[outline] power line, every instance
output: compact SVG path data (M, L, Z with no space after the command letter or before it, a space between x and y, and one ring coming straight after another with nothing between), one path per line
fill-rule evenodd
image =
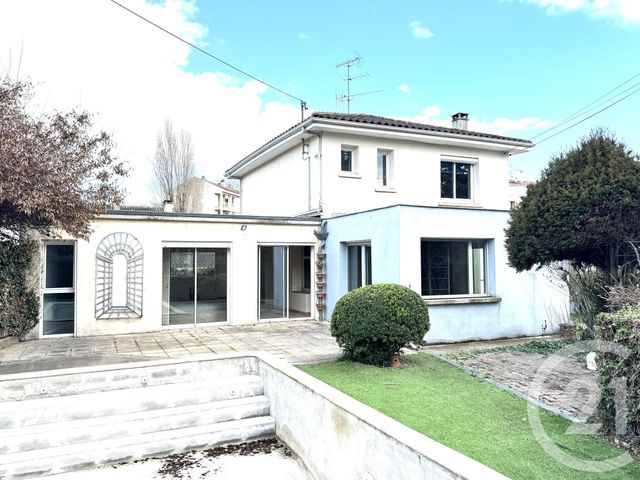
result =
M610 103L604 107L555 133L544 138L533 145L536 146L568 130L605 111L640 91L640 87L615 101ZM640 75L640 73L632 77L604 95L605 96L621 87L623 85L634 78ZM526 147L515 147L506 153L510 154L519 150L522 152L529 149ZM615 98L628 91L631 89L640 86L640 81L617 95L612 98ZM604 97L602 96L590 104L590 105ZM567 118L576 118L575 114ZM561 123L568 123L565 121ZM550 128L547 132L552 130ZM598 105L602 105L602 101L601 103ZM610 99L606 101L613 100ZM557 128L559 125L554 128Z
M590 115L582 119L563 129L562 130L544 138L540 141L535 144L538 145L543 142L550 139L579 124L597 115L619 103L631 96L640 91L640 88L635 89L635 90L621 98Z
M295 100L299 101L302 109L307 110L307 105L306 101L291 94L243 70L224 60L166 29L127 7L115 0L109 0L114 4L118 6L144 21L192 48L211 58L244 75L266 86L271 89L281 93Z
M631 81L640 76L640 71L634 75L599 97L583 107L564 119L556 125L539 133L531 139L534 139L541 136L560 127L563 125L577 118L586 110L590 111L630 90L640 84L639 82L635 84L611 98L600 103L592 108L588 108L590 107Z

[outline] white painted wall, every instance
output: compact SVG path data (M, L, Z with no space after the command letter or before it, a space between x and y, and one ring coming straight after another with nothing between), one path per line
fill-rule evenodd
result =
M241 182L242 200L242 213L252 215L296 215L318 208L318 197L320 177L319 173L318 138L309 139L311 154L303 159L302 145L299 144L242 178ZM311 187L311 204L309 204L309 187Z
M440 198L440 163L442 155L477 159L474 175L474 197L471 203L478 208L495 209L509 209L509 182L508 157L503 152L421 143L412 141L384 139L367 136L344 135L324 132L320 141L317 135L308 140L312 174L312 209L321 203L325 217L399 204L436 206L441 204L462 203L455 200ZM243 214L294 215L307 210L308 186L308 166L301 158L301 147L295 147L246 175L242 179ZM377 149L393 150L393 191L380 191L377 187ZM358 175L354 177L340 174L340 152L342 144L357 146Z
M162 329L163 261L163 247L168 245L190 247L216 247L229 248L228 261L228 292L227 307L229 324L253 324L257 322L258 300L258 244L315 245L313 230L318 227L318 221L286 221L239 219L235 218L219 219L189 217L143 216L138 217L113 214L101 217L94 222L94 230L88 241L78 240L76 250L76 336L82 336L151 331ZM144 248L143 317L134 319L95 319L95 282L96 248L103 238L113 232L126 232L136 237ZM247 225L246 230L241 230L242 225Z
M329 235L326 246L328 277L327 314L329 319L336 301L347 292L345 242L359 242L370 240L372 252L372 283L400 283L421 294L420 243L421 238L444 239L478 239L489 240L487 268L488 296L501 298L498 303L430 305L431 328L425 339L430 342L445 342L547 334L555 321L551 310L568 312L568 291L548 279L544 271L517 272L508 266L504 240L504 231L509 213L504 211L480 211L468 209L408 207L398 206L334 218L328 220Z

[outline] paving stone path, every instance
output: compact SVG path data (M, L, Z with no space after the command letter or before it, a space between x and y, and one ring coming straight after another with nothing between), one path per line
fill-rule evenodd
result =
M222 326L184 329L173 329L147 333L103 336L50 338L19 343L0 349L0 373L80 366L166 358L185 358L205 354L219 354L235 352L258 351L266 352L292 363L309 363L334 360L342 352L329 332L329 322L307 321L289 321L243 326Z
M456 355L449 357L480 375L488 377L498 383L519 391L546 404L559 409L577 419L586 420L594 413L599 396L599 387L597 381L597 373L587 369L585 361L571 356L553 356L553 365L547 361L549 357L538 353L508 352L487 352L470 355Z

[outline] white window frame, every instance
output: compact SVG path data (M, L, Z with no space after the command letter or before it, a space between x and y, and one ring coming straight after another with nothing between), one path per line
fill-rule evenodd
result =
M393 190L394 186L394 151L390 149L378 149L377 152L376 171L377 181L377 189L382 190ZM381 169L383 177L381 179Z
M44 241L42 244L42 258L43 262L41 284L40 307L40 318L38 332L39 338L75 337L77 333L77 327L78 317L77 313L78 306L76 289L77 281L77 241L72 241L61 240L59 241ZM74 329L73 333L61 334L44 334L44 296L47 294L54 294L57 293L74 293ZM73 280L73 287L51 288L46 288L47 268L47 260L46 258L48 245L73 245L74 249Z
M340 162L339 169L340 167L340 176L347 177L355 177L359 178L358 146L354 145L346 145L341 145ZM345 151L351 152L351 170L342 170L342 152Z
M476 187L478 172L478 159L471 157L465 157L449 155L443 155L440 158L439 170L440 174L438 178L441 183L441 166L442 162L449 162L454 164L453 173L453 197L442 197L442 190L440 185L440 198L442 203L474 203L476 196ZM466 164L470 166L470 177L469 182L470 198L456 198L456 192L455 169L455 164Z
M467 265L468 287L468 293L464 293L429 295L422 295L423 298L433 299L440 298L460 298L483 297L487 297L491 296L488 286L488 278L489 274L488 267L488 261L489 239L483 239L449 238L421 238L420 240L422 249L422 242L467 242ZM483 293L472 293L474 284L473 271L473 242L482 242L483 246L483 253L481 262L482 266L481 270L482 274L481 281ZM419 267L422 268L422 263Z
M373 284L373 252L370 241L345 243L346 251L346 290L351 291L349 283L350 279L349 247L369 247L369 255L371 262L371 269L368 274L371 278L371 283L366 283L367 273L366 248L361 248L359 253L360 257L360 276L362 280L361 285L353 289L363 286Z

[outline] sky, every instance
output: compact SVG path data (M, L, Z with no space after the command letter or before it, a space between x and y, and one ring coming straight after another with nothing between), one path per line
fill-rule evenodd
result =
M354 57L362 58L352 69L351 94L378 92L355 96L350 106L351 113L365 113L449 126L451 114L462 111L470 113L470 129L541 141L531 152L512 156L511 170L523 170L526 178L536 179L551 157L574 145L593 128L606 127L640 154L639 92L586 121L550 139L544 139L577 121L561 123L576 112L640 72L640 0L381 0L303 3L286 0L199 0L117 0L129 8L232 65L290 94L293 98L268 87L187 46L107 0L0 0L0 75L32 79L39 92L29 106L37 114L81 108L94 113L96 127L111 133L117 145L117 154L131 166L127 203L143 204L155 201L151 168L156 137L166 119L191 134L195 148L196 173L217 182L226 169L271 138L300 121L300 98L314 111L346 111L348 105L335 99L346 92L345 68L335 66ZM639 88L640 75L594 104L593 113Z

